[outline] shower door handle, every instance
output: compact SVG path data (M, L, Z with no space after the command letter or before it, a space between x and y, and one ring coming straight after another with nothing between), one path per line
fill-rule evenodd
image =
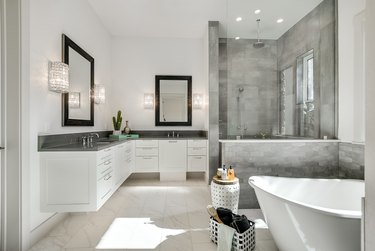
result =
M5 148L6 147L1 147L0 145L0 150L4 150Z

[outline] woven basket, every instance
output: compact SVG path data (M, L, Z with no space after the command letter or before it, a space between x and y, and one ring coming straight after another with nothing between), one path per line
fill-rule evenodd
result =
M255 223L251 221L249 221L250 225L250 228L242 234L240 233L235 232L234 235L232 242L232 251L251 251L255 249ZM217 244L218 240L218 231L220 223L211 218L210 219L210 229L209 231L211 240L216 244Z

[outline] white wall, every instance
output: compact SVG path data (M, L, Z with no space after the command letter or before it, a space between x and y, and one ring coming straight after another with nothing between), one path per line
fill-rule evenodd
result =
M366 97L367 95L366 104L366 130L365 167L365 184L366 188L365 195L366 193L365 210L365 250L370 251L375 250L375 171L375 98L375 53L375 31L374 27L375 21L375 0L367 0L366 3Z
M207 81L204 75L204 70L203 63L204 59L203 46L203 41L199 39L145 38L114 38L112 45L112 69L113 91L111 97L111 103L112 115L118 110L123 111L123 120L128 120L131 129L144 130L193 130L208 129L205 125L206 116L207 112L206 108L200 110L192 109L192 127L156 127L154 109L143 109L144 93L155 93L155 75L192 75L192 93L202 93L207 100Z
M362 12L365 8L365 0L358 0L352 1L342 0L338 0L338 45L339 71L339 113L338 138L345 142L364 142L364 118L363 114L364 108L364 88L363 67L359 66L363 60L363 43L361 43L363 36L363 22L360 21Z
M111 73L111 38L86 0L32 0L30 4L30 90L29 113L30 121L29 125L30 143L29 147L30 155L29 161L30 179L30 230L33 230L54 214L48 213L40 213L39 155L37 149L37 137L41 134L47 134L70 133L86 131L103 130L109 128L110 123L109 104L101 105L95 105L95 127L61 127L61 95L48 91L48 61L61 61L61 36L63 32L95 58L95 83L105 85L110 94Z

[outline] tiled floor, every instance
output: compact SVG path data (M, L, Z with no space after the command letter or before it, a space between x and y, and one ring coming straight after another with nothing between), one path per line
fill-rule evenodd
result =
M98 212L88 213L76 213L72 214L32 248L31 251L56 251L131 250L154 250L163 251L168 250L205 251L216 250L216 245L211 242L208 233L208 221L209 217L206 211L206 206L211 203L209 187L201 180L190 180L186 182L161 182L154 180L129 180L114 194ZM262 220L257 220L256 229L256 251L277 251L271 235ZM262 216L259 210L244 210L238 213L246 214L251 219L261 218Z

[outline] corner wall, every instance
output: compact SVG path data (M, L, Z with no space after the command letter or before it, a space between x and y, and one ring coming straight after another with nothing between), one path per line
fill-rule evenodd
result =
M375 171L375 98L375 53L375 31L374 27L375 21L375 0L366 0L366 60L365 62L366 78L366 150L365 156L366 160L365 165L365 192L366 196L365 203L365 250L370 251L375 250Z
M365 119L363 116L359 116L365 109L364 101L365 99L363 63L361 68L360 63L364 61L364 52L363 37L364 23L358 22L358 16L362 13L365 8L365 0L358 0L352 1L342 0L338 0L338 83L339 87L338 94L338 138L344 142L350 142L364 143L365 139L365 126L364 128Z
M207 80L204 74L204 47L202 39L172 38L126 38L114 37L112 43L112 52L111 57L112 63L113 91L111 94L111 113L114 114L120 109L123 113L123 120L128 120L130 128L136 130L207 130L205 123L207 114L206 107L202 109L192 109L192 126L186 127L155 127L155 109L144 109L144 93L155 93L155 75L192 75L192 93L198 93L203 94L204 98L207 99Z
M105 85L107 93L110 93L111 81L110 67L111 63L110 57L111 53L111 38L86 0L34 0L29 2L30 12L30 30L29 34L30 44L30 58L29 62L30 72L30 85L28 109L29 117L29 142L28 149L30 157L28 161L30 177L29 194L29 200L30 205L29 218L25 219L30 222L30 246L43 234L42 229L49 225L53 220L54 213L44 213L40 211L40 202L39 157L37 139L39 134L52 134L81 132L105 130L110 128L109 99L105 105L95 105L95 127L61 127L61 94L48 91L48 61L61 61L62 49L62 32L67 35L87 52L95 58L95 83Z

